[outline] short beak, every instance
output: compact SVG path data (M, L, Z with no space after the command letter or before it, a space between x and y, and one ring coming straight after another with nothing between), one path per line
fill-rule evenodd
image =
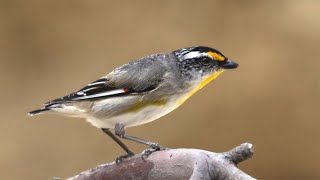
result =
M224 69L233 69L238 67L239 65L235 62L231 60L227 60L222 62L221 61L220 67Z

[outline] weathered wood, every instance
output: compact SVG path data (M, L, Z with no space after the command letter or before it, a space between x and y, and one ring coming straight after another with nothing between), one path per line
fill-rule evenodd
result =
M141 179L156 180L165 179L169 180L178 179L192 179L196 180L201 179L211 179L222 180L226 179L247 180L251 180L255 179L237 168L237 164L253 156L253 144L245 143L227 152L221 153L216 153L203 150L193 149L171 149L152 153L147 159L143 160L140 154L133 157L129 158L118 164L114 163L116 162L101 165L93 169L83 172L76 176L70 178L67 180L105 180L110 179L115 180L120 179Z

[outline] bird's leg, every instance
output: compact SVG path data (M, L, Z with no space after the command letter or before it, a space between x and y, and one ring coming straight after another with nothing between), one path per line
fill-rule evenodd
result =
M148 146L152 148L147 150L145 150L142 154L142 158L147 157L152 153L156 151L167 149L157 143L151 142L144 140L141 139L136 137L130 136L126 134L125 133L125 129L123 124L121 124L117 123L115 127L115 134L120 137L124 139L130 140L135 142L143 144Z
M124 159L132 156L135 154L121 141L119 141L121 140L117 138L110 130L106 128L102 128L102 131L110 137L120 146L121 146L124 151L126 151L127 154L125 155L120 156L116 158L116 163L118 163L122 161Z

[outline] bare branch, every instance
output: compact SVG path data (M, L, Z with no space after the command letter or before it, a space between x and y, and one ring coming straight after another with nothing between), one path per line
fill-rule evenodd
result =
M76 176L70 178L67 180L89 180L94 179L94 180L117 179L147 179L152 180L169 179L211 179L222 180L226 179L247 180L251 180L255 179L237 168L237 164L253 156L253 144L245 143L227 152L221 153L216 153L203 150L193 149L171 149L153 153L145 160L142 159L140 154L130 158L118 164L112 163L104 164L90 170L83 172Z

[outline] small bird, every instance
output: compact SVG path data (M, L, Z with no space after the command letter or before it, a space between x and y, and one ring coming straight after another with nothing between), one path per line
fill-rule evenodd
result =
M201 46L195 46L177 50L164 54L156 54L150 55L124 65L117 68L107 75L89 84L81 89L66 96L47 102L43 108L30 112L29 115L31 116L48 112L56 112L67 116L84 118L94 126L101 129L126 151L126 154L118 157L115 162L119 162L126 158L135 155L118 137L147 145L152 148L142 154L147 156L153 152L165 149L157 143L151 142L125 134L125 128L141 125L155 120L169 113L184 103L191 96L227 69L237 68L238 64L230 60L217 50L209 47Z

